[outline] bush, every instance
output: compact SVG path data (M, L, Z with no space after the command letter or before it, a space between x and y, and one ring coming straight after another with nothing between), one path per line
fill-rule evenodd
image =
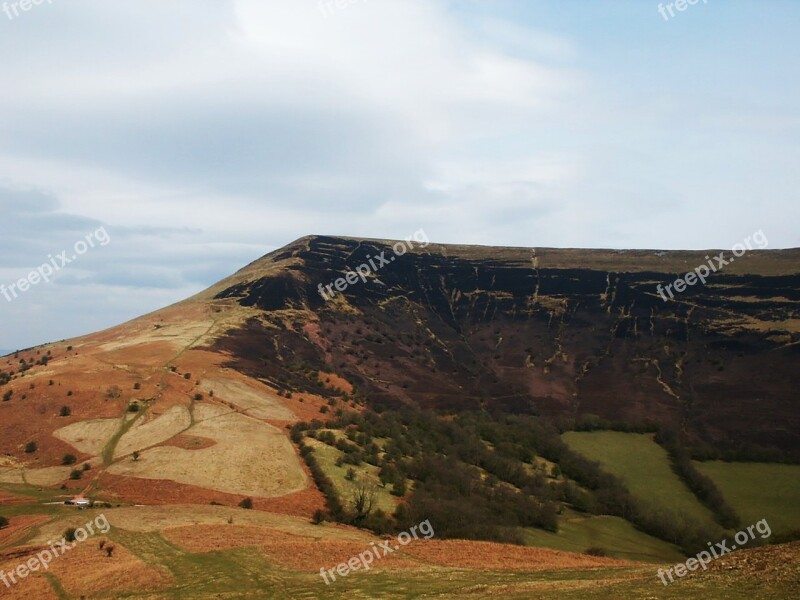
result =
M391 494L398 497L403 497L407 492L407 484L405 478L400 478L395 481L392 487Z
M25 452L29 454L34 453L38 450L38 446L36 442L28 442L25 447Z
M76 469L71 472L69 478L72 480L77 480L81 479L82 475L81 471Z
M134 384L134 390L140 390L141 388L141 384L137 382L137 383Z
M608 556L608 552L604 548L596 546L588 547L584 552L584 554L597 557L604 557Z
M68 528L64 533L64 537L65 541L69 543L73 543L77 541L75 535L78 529L74 528Z
M312 520L313 524L318 525L322 523L326 520L326 515L324 511L320 509L317 509L314 514Z
M69 465L73 465L75 464L77 460L75 456L71 454L65 454L62 460L62 465L69 466Z
M59 413L61 417L67 417L71 416L71 411L70 407L66 406L62 406Z
M140 408L139 404L135 402L131 402L133 403L130 403L127 410L131 413L135 413L139 412Z
M0 516L0 530L9 526L9 519L3 516Z
M84 463L82 467L83 471L87 471L91 469L91 465L90 467L89 463Z
M239 507L244 509L248 509L248 510L253 508L253 502L252 498L245 498L239 503Z

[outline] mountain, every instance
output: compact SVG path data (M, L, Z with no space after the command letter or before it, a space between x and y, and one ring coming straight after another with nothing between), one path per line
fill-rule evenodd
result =
M575 420L590 414L612 421L670 423L688 434L693 444L714 453L800 456L800 414L794 401L794 372L800 353L800 250L754 251L665 303L658 291L721 251L681 252L531 249L432 245L407 253L325 302L318 289L383 253L394 259L393 242L309 236L271 254L213 288L213 299L260 310L261 314L214 341L213 350L232 354L228 366L248 375L278 384L299 385L292 368L299 360L318 368L329 367L356 385L374 403L393 407L408 401L446 412L491 407Z
M267 255L192 298L103 332L21 351L0 361L0 513L12 516L10 533L0 533L0 569L6 564L1 549L51 537L75 519L55 504L79 492L107 505L117 545L132 557L155 557L184 577L207 550L233 550L224 559L231 572L250 573L254 566L240 562L235 548L265 543L281 568L302 572L333 553L344 560L373 539L365 531L386 535L431 522L441 543L418 541L420 554L403 558L454 568L475 568L475 555L488 562L484 575L534 562L626 569L630 561L673 562L765 516L774 525L774 541L799 539L800 412L794 399L800 336L800 250L753 250L737 257L722 251L593 250L439 245L420 237L402 241L309 236ZM549 547L562 553L473 545L464 539ZM213 597L227 574L195 584ZM676 281L692 271L707 278L683 289ZM142 582L166 577L148 571Z

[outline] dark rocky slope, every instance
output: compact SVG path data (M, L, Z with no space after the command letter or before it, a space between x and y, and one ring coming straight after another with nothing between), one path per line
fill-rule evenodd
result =
M486 408L572 419L593 415L618 422L669 424L681 429L696 448L712 447L752 458L769 449L800 460L800 409L796 398L800 375L800 250L752 252L667 303L655 290L705 262L710 252L675 252L529 249L430 245L405 254L327 303L318 292L319 284L326 285L384 250L391 257L391 241L307 237L267 256L213 289L217 299L230 298L264 312L217 342L216 349L231 353L231 367L289 388L314 388L303 369L327 367L352 381L373 406L412 402L447 412Z

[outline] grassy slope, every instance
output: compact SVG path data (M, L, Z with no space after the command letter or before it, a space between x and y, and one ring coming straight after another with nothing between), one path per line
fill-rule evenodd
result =
M344 464L340 467L335 464L337 457L344 456L342 452L315 439L307 438L304 442L314 449L314 455L318 461L320 466L333 483L337 490L344 504L349 503L351 484L345 477L350 468L354 469L360 481L366 479L375 483L378 487L377 507L383 509L387 514L391 514L397 509L397 502L390 492L390 487L382 488L378 476L379 469L375 466L363 463L359 466Z
M128 593L87 595L94 600L151 600L155 598L175 600L210 600L214 598L261 599L267 597L276 599L317 598L345 599L362 598L406 599L423 597L438 598L480 599L494 596L516 600L533 598L567 600L634 598L725 600L783 600L793 594L786 579L756 577L737 568L701 573L664 588L656 577L656 566L610 569L570 570L552 570L536 572L458 569L429 565L409 557L417 565L407 570L389 571L377 568L367 572L359 571L326 587L317 573L302 573L279 568L255 547L201 553L189 552L169 542L157 532L137 532L113 527L107 537L127 548L144 561L167 568L175 578L174 583L155 593L131 589ZM77 518L86 519L93 517L95 512L78 513L73 509L65 512L64 507L42 506L41 502L51 500L44 494L29 503L15 506L28 514L44 507L63 522L54 527L59 532ZM65 593L57 578L49 573L45 575L63 600L78 600ZM143 520L153 519L166 525L170 521L159 512L148 517L146 512ZM26 487L12 491L35 497L36 488ZM164 508L179 515L186 507ZM0 508L0 513L8 513L8 506ZM320 536L326 536L326 529L322 526ZM24 588L17 590L24 595Z
M566 511L559 521L559 532L553 533L535 529L527 529L525 534L526 542L531 545L573 552L582 552L591 547L600 547L606 550L609 555L621 559L650 562L675 562L683 560L681 552L677 548L670 544L639 531L630 523L621 518L610 516L586 516L570 511Z
M791 465L748 463L715 462L695 463L697 468L715 482L731 506L735 509L742 519L742 525L746 526L766 518L773 532L778 533L800 530L800 465Z
M563 435L564 441L573 449L593 460L600 462L607 471L621 478L635 496L651 506L659 506L690 517L702 523L714 525L713 514L704 507L671 469L668 454L647 435L605 431L596 432L568 432Z

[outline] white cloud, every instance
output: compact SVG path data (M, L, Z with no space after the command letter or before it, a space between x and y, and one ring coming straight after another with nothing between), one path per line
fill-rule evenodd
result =
M122 233L105 260L86 261L91 293L115 299L104 318L107 325L209 284L268 250L311 232L401 239L422 226L434 241L507 245L692 247L724 244L753 222L752 195L760 188L762 205L781 210L783 219L759 214L773 244L798 243L794 217L796 110L732 105L721 108L688 90L663 91L664 81L680 82L681 72L656 72L637 37L658 26L659 44L667 34L659 21L625 23L628 39L603 31L600 45L587 42L597 8L582 8L583 25L548 27L532 18L515 20L502 15L508 5L532 15L543 9L526 1L489 4L438 0L375 0L356 2L325 17L316 0L139 0L135 3L73 0L40 6L15 21L0 23L0 80L11 93L0 93L0 189L30 188L50 198L52 204L35 227L4 237L8 260L36 254L63 237L63 223L103 224ZM95 310L80 290L54 286L36 303L54 314L59 291L69 295L70 311ZM15 305L12 326L0 335L0 348L30 337L22 305ZM725 222L714 215L721 192L730 205ZM726 50L705 37L701 41L718 61ZM74 330L97 322L76 317ZM615 43L626 50L622 64ZM715 142L733 130L739 136Z

